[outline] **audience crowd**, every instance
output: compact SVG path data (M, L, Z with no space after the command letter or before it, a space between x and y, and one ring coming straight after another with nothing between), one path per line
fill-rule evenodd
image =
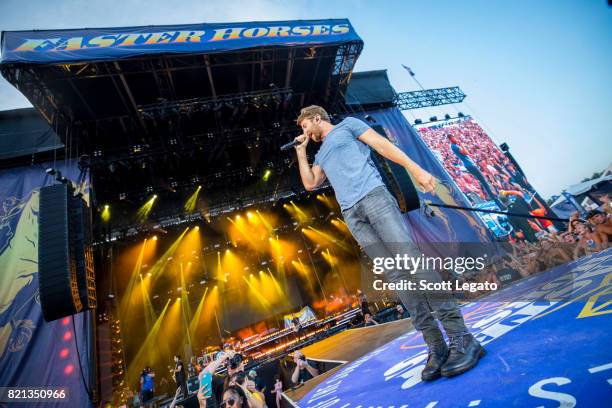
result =
M418 128L419 132L424 140L443 165L446 170L474 206L484 201L495 200L501 208L498 197L505 191L531 191L532 189L528 182L516 167L493 142L481 127L471 118L466 119L449 125Z

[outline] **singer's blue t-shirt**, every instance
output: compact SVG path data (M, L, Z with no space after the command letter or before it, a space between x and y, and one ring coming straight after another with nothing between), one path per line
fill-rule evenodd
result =
M315 157L314 164L320 166L329 180L335 192L336 198L342 210L346 210L354 205L367 194L375 188L384 184L381 177L370 156L371 149L357 138L370 128L367 124L356 118L348 117L333 128L331 132L325 137Z

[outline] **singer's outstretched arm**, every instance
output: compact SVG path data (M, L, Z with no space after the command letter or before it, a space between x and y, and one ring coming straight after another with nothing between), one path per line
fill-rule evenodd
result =
M295 138L302 143L296 146L296 149L301 179L306 190L310 191L320 186L325 181L326 177L324 172L320 166L316 165L310 166L307 159L306 150L306 146L308 143L309 139L306 135L302 135Z

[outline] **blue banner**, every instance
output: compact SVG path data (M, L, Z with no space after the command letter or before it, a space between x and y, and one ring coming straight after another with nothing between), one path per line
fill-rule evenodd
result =
M0 387L38 387L57 392L55 400L45 399L44 405L52 407L90 407L87 389L91 388L89 371L92 346L93 315L87 312L48 323L43 318L38 289L38 208L40 187L53 184L53 177L46 175L44 164L0 171L0 247ZM83 181L80 191L86 194L87 183L84 175L80 174L75 161L69 164L57 163L55 167L72 180L79 178ZM32 395L13 393L14 400L7 406L22 406L32 406ZM60 390L64 391L62 399Z
M11 31L3 32L1 48L2 52L2 63L24 62L29 63L59 63L98 60L107 60L163 53L210 53L266 46L294 46L336 44L361 40L347 18L329 20L302 20L294 21L205 24L69 30Z

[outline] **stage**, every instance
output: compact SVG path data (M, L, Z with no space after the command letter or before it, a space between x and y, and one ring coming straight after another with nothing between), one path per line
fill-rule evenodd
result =
M475 369L461 376L424 383L419 379L428 354L420 336L413 331L406 332L410 321L400 321L378 326L344 332L303 350L310 359L350 361L306 383L303 387L285 393L300 407L358 407L362 406L425 407L449 407L568 406L604 406L612 402L612 351L609 346L612 329L610 322L610 301L612 273L612 248L602 252L525 279L502 291L463 306L466 322L488 352Z
M376 348L384 345L403 334L412 329L411 319L405 319L377 325L343 331L333 336L303 348L302 352L310 359L321 363L334 364L340 365L308 381L302 386L284 393L290 401L298 401L320 383L330 376L344 364L358 359Z

